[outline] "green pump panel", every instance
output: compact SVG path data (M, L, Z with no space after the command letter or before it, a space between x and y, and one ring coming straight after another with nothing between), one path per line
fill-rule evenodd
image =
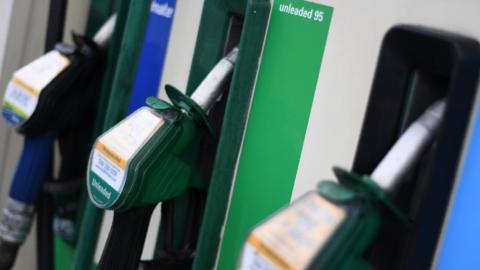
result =
M194 264L195 269L203 269L215 267L219 269L234 269L243 242L251 227L264 218L275 209L290 201L295 177L315 91L333 12L331 7L306 1L298 1L277 0L275 1L253 1L247 10L244 33L247 33L249 16L253 17L259 4L269 7L267 16L261 19L267 20L267 27L263 38L263 46L247 116L242 121L246 124L238 155L230 156L231 164L222 165L222 141L220 141L215 168L223 168L213 172L198 249L199 255ZM269 194L268 199L264 195Z

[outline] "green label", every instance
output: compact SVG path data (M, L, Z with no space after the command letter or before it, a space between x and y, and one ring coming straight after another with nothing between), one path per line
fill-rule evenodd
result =
M290 201L315 91L332 14L334 8L305 1L275 0L273 4L260 66L243 144L237 169L237 173L231 196L231 201L226 221L223 239L221 244L217 269L235 269L242 245L252 227Z
M120 194L107 183L98 175L92 171L89 172L88 183L89 195L94 204L102 208L108 208L112 206L117 200Z

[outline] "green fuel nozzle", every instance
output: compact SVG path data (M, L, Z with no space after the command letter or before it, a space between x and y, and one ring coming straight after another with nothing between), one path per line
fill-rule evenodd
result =
M147 107L142 107L102 135L96 141L89 163L87 185L91 201L98 207L115 211L112 227L98 269L137 269L151 214L156 204L162 201L173 199L186 190L195 168L194 159L191 153L202 134L211 130L207 116L208 112L220 97L226 81L232 72L237 58L238 49L234 48L229 54L220 60L197 88L190 98L171 86L166 86L166 92L173 104L151 97L147 99Z
M391 219L408 229L410 225L409 219L396 205L390 196L415 166L433 140L441 125L446 106L446 99L433 102L419 118L410 125L383 158L371 175L361 175L338 168L333 169L339 183L332 181L321 181L316 191L309 192L253 229L248 237L239 261L239 270L283 269L372 269L362 258L365 251L373 240L385 219Z
M147 99L147 106L139 109L98 138L92 151L89 163L87 184L90 198L95 205L102 208L122 211L132 208L156 203L176 197L187 188L190 176L194 170L189 149L196 143L203 132L210 132L210 127L207 116L208 112L221 95L224 83L232 72L239 49L234 48L228 55L221 59L194 92L190 98L171 86L165 88L173 104L151 97Z

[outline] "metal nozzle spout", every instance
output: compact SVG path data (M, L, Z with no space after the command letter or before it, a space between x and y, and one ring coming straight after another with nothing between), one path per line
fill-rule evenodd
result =
M93 36L93 41L101 48L105 48L108 44L110 40L114 30L116 22L117 15L113 14L101 27L96 33L94 37Z
M201 83L194 92L191 97L205 112L209 111L213 105L222 94L222 87L228 77L232 72L237 59L238 52L238 48L234 47L225 57L220 60Z
M372 173L371 176L380 187L387 191L392 191L411 169L412 169L433 139L441 124L446 106L446 99L435 101L415 122L413 122L396 142Z

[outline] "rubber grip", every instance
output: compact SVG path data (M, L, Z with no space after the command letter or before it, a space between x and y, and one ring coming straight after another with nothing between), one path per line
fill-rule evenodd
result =
M53 156L53 146L56 136L56 132L49 132L32 137L30 136L25 137L23 148L10 189L10 197L15 200L29 204L33 204L38 198L42 188L43 183L48 176L49 178L49 168L50 168Z
M152 213L154 209L155 205L148 206L139 208L135 208L121 213L115 212L111 229L108 238L107 243L103 251L102 256L97 269L102 270L137 270L144 244L147 231Z

